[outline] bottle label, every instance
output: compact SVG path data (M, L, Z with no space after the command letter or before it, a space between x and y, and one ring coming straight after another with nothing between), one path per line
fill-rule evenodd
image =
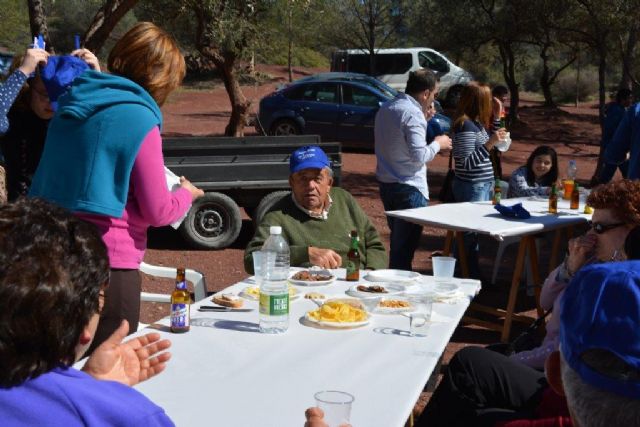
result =
M270 294L260 293L259 306L259 310L260 314L267 315L278 316L285 315L289 313L289 294L288 292L285 294Z
M354 260L349 259L346 263L346 275L349 276L355 273L359 270L359 262L354 262Z
M182 328L189 327L189 305L182 303L178 304L171 304L171 313L170 320L171 328Z
M187 289L187 285L186 281L182 281L177 283L176 284L176 289L185 290Z

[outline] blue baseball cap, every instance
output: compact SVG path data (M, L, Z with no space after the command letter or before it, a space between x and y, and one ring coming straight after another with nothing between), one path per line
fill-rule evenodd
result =
M585 351L596 349L605 350L615 355L631 367L640 371L640 261L626 261L592 265L582 268L576 275L566 290L561 303L560 326L560 347L564 359L571 368L576 371L584 382L596 388L634 399L640 398L640 380L613 378L596 371L581 359Z
M50 56L47 61L46 65L40 68L40 76L48 93L50 102L53 110L57 110L58 102L58 98L66 92L76 78L90 67L81 59L70 55L63 56Z
M290 173L292 174L304 169L311 169L309 168L321 169L326 167L330 167L330 162L324 151L319 146L304 146L294 151L290 158Z

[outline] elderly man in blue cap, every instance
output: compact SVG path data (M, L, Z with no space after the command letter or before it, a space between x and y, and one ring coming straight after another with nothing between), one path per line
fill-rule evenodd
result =
M290 171L289 182L291 189L291 195L285 197L275 204L263 218L256 230L255 234L245 250L244 263L246 272L253 273L252 251L261 249L269 234L269 227L276 225L282 227L282 234L290 246L290 262L292 266L316 265L325 268L337 268L343 265L350 247L350 231L356 230L360 239L359 248L362 268L373 269L385 268L388 262L386 252L376 229L351 195L341 188L333 187L333 175L329 159L319 146L306 146L295 150L290 159Z

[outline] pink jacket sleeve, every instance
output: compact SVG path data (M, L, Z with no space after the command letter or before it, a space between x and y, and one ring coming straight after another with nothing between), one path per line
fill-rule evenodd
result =
M136 201L142 216L151 226L163 226L171 224L183 216L191 206L192 200L191 194L187 189L181 188L172 192L168 190L164 170L164 162L162 152L162 141L158 126L154 127L146 136L135 160L131 175L131 187L133 191L133 197Z
M558 273L562 265L555 269L549 274L544 283L541 291L540 300L541 307L545 310L549 310L553 306L554 302L559 294L567 287L568 283L561 281L557 280Z

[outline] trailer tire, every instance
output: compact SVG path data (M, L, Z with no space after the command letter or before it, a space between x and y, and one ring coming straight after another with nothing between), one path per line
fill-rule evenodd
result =
M255 210L255 213L253 217L254 227L258 227L266 213L278 202L282 199L287 196L292 192L288 191L275 191L270 193L269 193L263 197L258 205Z
M222 249L232 244L240 233L242 222L240 210L237 204L229 197L221 193L209 192L194 202L180 228L181 233L188 243L197 248L208 249Z

